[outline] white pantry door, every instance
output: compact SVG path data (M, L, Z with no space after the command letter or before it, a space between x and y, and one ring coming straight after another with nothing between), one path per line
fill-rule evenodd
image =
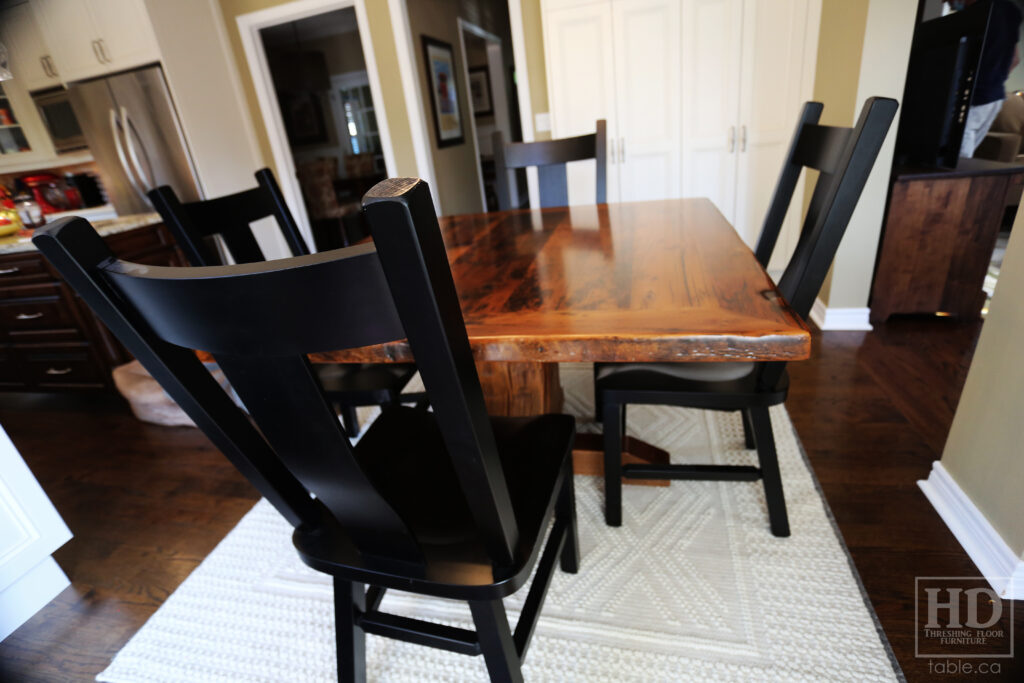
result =
M0 427L0 641L10 634L68 585L68 581L50 555L73 536L27 467L5 432Z
M677 0L614 0L612 5L617 106L616 127L619 137L609 139L609 153L614 149L618 169L619 201L637 201L681 197L682 128L681 123L681 3Z
M609 150L607 182L607 201L619 201L617 169L611 162L611 143L616 137L612 13L610 3L602 3L547 10L544 17L545 50L548 57L549 92L556 96L551 98L552 138L559 138L593 133L597 119L606 119ZM569 204L574 205L594 204L595 200L596 161L588 160L567 164Z
M709 197L730 223L735 219L736 156L738 145L739 84L740 80L743 0L685 0L683 4L682 108L683 133L682 158L682 197Z
M744 4L741 92L740 99L736 216L732 224L751 248L755 245L795 128L795 123L802 107L803 71L809 17L808 0L773 0L769 3L747 0ZM796 242L803 199L802 182L794 194L772 261L775 265L787 263Z

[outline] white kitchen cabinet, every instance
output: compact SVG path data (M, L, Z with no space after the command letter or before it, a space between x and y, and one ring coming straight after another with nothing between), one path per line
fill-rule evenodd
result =
M811 97L821 0L541 0L553 138L592 132L594 119L608 119L608 201L631 201L689 196L709 197L749 244L755 245L802 103ZM800 201L796 200L784 226L775 263L782 263L795 242ZM593 203L593 176L575 178L570 164L570 204Z
M34 164L55 158L56 154L40 115L22 81L17 76L13 79L0 83L0 173L11 173L32 168Z
M8 49L12 72L26 90L31 91L57 86L61 84L59 76L42 34L37 24L30 5L27 1L7 7L0 12L0 38Z
M6 637L51 600L70 583L50 555L71 538L71 533L25 464L4 430L0 427L0 641Z
M30 0L44 37L63 81L68 82L107 74L158 61L160 54L143 0Z
M613 48L612 13L604 3L552 9L546 12L544 20L545 49L549 91L567 95L550 99L553 137L565 137L594 133L596 120L603 118L608 120L607 136L608 152L607 197L609 201L618 201L618 174L614 172L613 146L617 138L613 112L615 108L615 66ZM570 204L586 204L595 202L595 162L589 160L567 164L567 179Z

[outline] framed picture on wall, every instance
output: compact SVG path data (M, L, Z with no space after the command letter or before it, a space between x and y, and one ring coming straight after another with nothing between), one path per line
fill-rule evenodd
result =
M469 92L472 111L476 117L493 116L493 105L491 91L491 85L489 77L489 70L487 66L469 68Z
M431 95L431 102L434 118L436 138L438 147L443 147L462 144L464 140L463 123L460 115L454 54L451 44L423 35L422 41Z

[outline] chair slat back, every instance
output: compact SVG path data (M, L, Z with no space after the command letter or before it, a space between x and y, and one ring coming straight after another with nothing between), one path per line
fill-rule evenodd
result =
M755 248L755 256L761 265L767 268L779 235L803 166L797 159L797 152L806 124L817 124L824 106L817 102L806 102L803 107L784 163Z
M365 245L325 253L243 265L190 268L161 268L117 261L89 224L81 219L61 220L36 233L33 242L193 420L292 524L316 524L327 512L344 528L367 561L409 568L422 562L422 552L405 522L361 467L305 356L310 353L387 342L407 336L420 365L428 393L467 499L496 563L509 562L517 537L517 529L435 215L425 184L408 180L400 192L382 190L367 198L367 215L383 248ZM210 350L245 406L252 422L213 379L190 349ZM311 298L308 292L332 292Z
M799 157L808 162L823 163L795 251L778 282L779 290L796 313L806 319L826 276L899 105L895 99L874 96L866 101L856 124L852 129L831 129L820 132L827 127L816 126L810 128L815 144L798 142ZM767 363L762 366L761 383L771 386L780 378L785 363Z
M256 172L257 187L226 196L182 204L170 186L157 187L149 193L150 200L165 221L190 264L194 266L217 266L221 261L209 245L207 238L219 235L236 263L251 263L266 260L249 224L270 216L274 217L293 255L298 256L310 253L271 171L265 168Z
M568 202L566 163L595 158L596 166L596 203L606 203L606 192L607 160L606 121L601 119L596 122L596 133L547 141L527 143L506 143L501 132L497 130L493 136L493 145L497 178L496 189L501 210L511 210L510 183L514 182L514 175L508 171L537 165L541 207L567 206Z
M363 197L366 217L400 316L449 453L477 524L489 541L492 557L511 557L518 540L518 531L496 446L443 241L427 185L417 178L401 178L382 181Z

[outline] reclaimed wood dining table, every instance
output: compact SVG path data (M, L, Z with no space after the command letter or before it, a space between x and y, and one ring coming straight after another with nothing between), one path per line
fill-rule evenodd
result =
M785 301L752 252L709 199L693 198L481 213L440 218L440 226L490 414L514 416L561 411L563 396L557 364L569 362L663 362L796 361L810 356L810 336L807 326ZM408 344L404 341L313 355L313 361L353 362L414 361ZM577 470L600 469L600 458L592 457ZM591 440L577 444L581 452L600 450ZM648 460L668 457L654 449L641 457ZM644 446L634 440L627 450L639 451Z

